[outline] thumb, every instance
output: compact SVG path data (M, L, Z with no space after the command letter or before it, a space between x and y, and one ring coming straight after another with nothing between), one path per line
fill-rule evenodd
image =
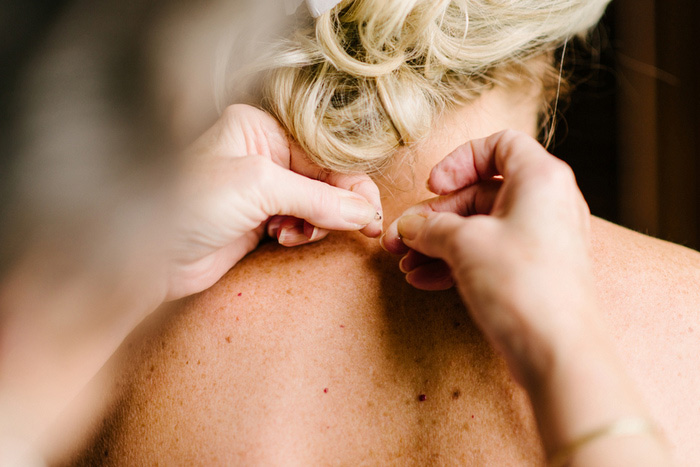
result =
M410 248L430 257L442 259L452 267L456 264L467 248L473 248L479 237L473 234L477 232L473 225L474 218L465 218L450 212L432 213L428 216L416 215L407 215L398 220L397 228L404 244Z
M360 230L377 219L379 215L375 207L366 200L363 196L344 189L334 187L326 183L308 178L271 163L266 165L267 176L261 178L261 195L265 201L263 208L268 216L279 215L286 215L303 219L316 226L324 229L339 230Z

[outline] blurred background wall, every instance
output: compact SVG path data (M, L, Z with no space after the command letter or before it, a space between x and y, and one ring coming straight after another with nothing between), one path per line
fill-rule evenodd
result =
M552 151L572 164L593 212L600 216L642 232L698 249L700 245L700 80L700 52L696 51L700 40L700 4L695 0L614 0L602 26L593 37L590 49L576 50L573 81L587 79L575 92L557 136L558 143Z
M648 229L651 234L695 247L700 247L700 191L697 183L700 177L700 54L697 47L700 42L700 4L694 0L620 0L616 8L616 22L619 26L619 74L627 80L620 83L618 96L620 133L618 138L621 164L620 178L621 188L620 204L623 222L635 227Z

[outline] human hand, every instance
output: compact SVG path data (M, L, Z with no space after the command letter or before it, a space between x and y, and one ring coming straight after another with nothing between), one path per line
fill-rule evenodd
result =
M177 240L170 254L174 259L171 263L166 295L168 299L179 298L208 288L244 256L255 248L266 231L283 245L292 246L319 240L327 235L328 230L360 230L367 236L378 236L381 232L381 205L378 188L367 175L346 175L328 172L312 164L297 145L292 142L277 121L265 112L249 106L237 105L228 108L214 126L195 142L188 152L183 201L185 208L178 223Z
M495 347L501 351L516 377L522 381L524 372L538 371L554 348L558 349L584 328L590 313L596 307L589 254L589 210L577 186L571 169L528 136L511 130L462 145L433 168L428 183L429 189L440 196L426 201L409 209L389 227L382 243L392 253L406 253L400 265L409 283L419 288L431 290L450 288L455 282L474 319Z

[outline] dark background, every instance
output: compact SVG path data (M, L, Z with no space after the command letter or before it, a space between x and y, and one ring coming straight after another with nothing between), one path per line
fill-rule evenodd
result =
M700 97L700 58L696 48L700 41L700 29L696 24L700 17L700 3L695 0L614 0L601 25L592 37L590 47L577 46L569 59L575 70L572 80L580 83L560 124L553 152L574 167L581 188L594 214L642 232L694 248L700 248Z
M580 40L571 41L567 46L564 62L573 91L569 97L560 102L560 113L557 123L554 142L550 147L550 151L567 162L574 169L580 188L587 200L593 214L616 223L620 222L618 193L617 118L616 90L617 84L616 58L614 48L615 40L614 5L611 5L602 21L585 43Z

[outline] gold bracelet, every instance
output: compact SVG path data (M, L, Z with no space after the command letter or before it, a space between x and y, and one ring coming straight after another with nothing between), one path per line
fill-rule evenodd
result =
M651 433L652 434L658 432L656 427L649 419L638 417L632 418L623 418L583 435L555 453L549 458L548 465L551 467L561 467L566 465L578 450L587 445L602 438L611 437L626 436Z

